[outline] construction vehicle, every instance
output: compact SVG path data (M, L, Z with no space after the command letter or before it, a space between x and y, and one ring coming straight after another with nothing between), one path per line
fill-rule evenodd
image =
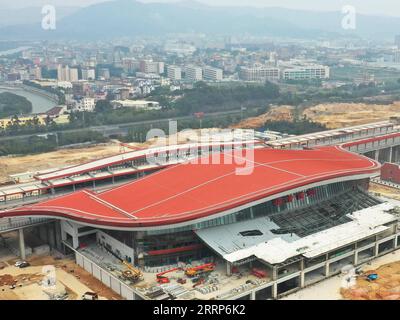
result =
M196 280L193 286L191 287L195 288L200 285L205 283L205 278L201 277L197 279Z
M215 263L209 263L195 267L187 268L185 271L186 276L190 277L194 277L202 274L207 273L214 271L215 267Z
M138 269L132 266L131 264L124 260L124 261L121 262L129 269L122 272L122 276L127 280L131 281L132 282L136 282L142 279L142 272Z
M267 272L263 270L257 268L253 268L250 273L258 278L266 278L267 276Z
M156 277L157 282L161 284L165 283L169 283L170 281L168 277L167 277L163 275L174 271L182 270L182 268L178 267L176 268L170 269L163 272L157 274Z
M82 300L98 300L98 295L96 293L92 292L85 292L82 296Z

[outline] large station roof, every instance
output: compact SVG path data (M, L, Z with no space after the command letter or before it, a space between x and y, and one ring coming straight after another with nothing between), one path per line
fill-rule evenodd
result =
M0 212L0 217L17 216L43 216L62 217L93 225L126 228L155 227L183 223L189 224L193 220L211 217L217 214L223 214L231 209L269 197L276 196L284 192L333 179L354 179L375 174L381 165L371 159L348 152L338 147L323 147L310 150L277 150L267 148L244 150L239 154L216 154L200 159L198 164L179 164L113 189L100 193L84 190L44 202L7 211ZM238 173L238 169L247 167L251 170ZM206 164L205 158L211 163Z

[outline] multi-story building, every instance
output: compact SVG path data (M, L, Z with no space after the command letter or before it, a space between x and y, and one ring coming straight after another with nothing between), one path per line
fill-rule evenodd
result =
M141 59L139 68L140 72L147 73L151 73L160 74L164 73L164 63L162 62L157 62L149 60L142 60Z
M110 79L110 72L108 68L100 68L98 71L98 78L101 79L107 80Z
M79 80L78 71L78 69L76 68L71 68L67 65L65 66L59 65L57 69L57 75L58 81L66 81L75 82Z
M190 65L185 68L185 78L190 81L197 82L195 81L200 81L203 79L202 68L197 66L191 65Z
M167 68L167 74L168 78L169 78L174 81L181 80L182 75L182 71L181 67L173 65L169 65Z
M95 73L95 69L87 68L88 69L84 68L86 69L82 69L82 79L85 80L94 80L96 77Z
M221 81L223 78L223 70L221 69L208 66L207 66L203 68L203 76L205 80L217 81Z
M78 100L77 100L73 108L73 111L78 111L82 112L83 111L89 112L93 112L95 108L95 100L94 98L84 97Z
M329 79L330 75L330 68L326 66L310 64L311 65L303 65L290 67L283 70L282 75L283 80L297 80L320 79Z
M41 68L37 66L36 66L30 69L30 75L32 79L37 80L41 79L42 77Z
M274 81L278 81L280 78L280 72L279 68L263 66L264 65L257 65L259 66L249 67L241 67L240 70L240 78L245 81L267 81L265 80Z

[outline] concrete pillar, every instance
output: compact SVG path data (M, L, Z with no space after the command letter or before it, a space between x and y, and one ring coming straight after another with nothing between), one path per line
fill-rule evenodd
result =
M304 288L305 284L305 273L303 270L300 274L300 287L303 288Z
M380 150L376 150L375 153L375 157L374 157L376 161L379 161Z
M325 263L325 276L328 277L329 275L329 263L327 260Z
M356 250L354 254L354 266L357 266L358 264L358 251Z
M73 244L73 248L76 249L79 247L79 239L77 235L73 235L72 238Z
M232 267L230 262L228 260L226 263L226 272L227 276L231 276L232 272Z
M256 297L254 289L252 292L251 290L250 296L250 300L256 300Z
M93 189L97 188L96 187L96 183L94 179L93 181Z
M273 299L277 299L278 293L277 283L275 282L272 286L272 297Z
M375 243L375 256L378 256L379 252L379 244L377 243Z
M67 239L67 234L61 227L61 239L62 241L66 241Z
M393 154L393 147L390 147L389 150L389 162L391 163L392 162Z
M276 275L278 275L277 268L276 266L273 266L272 273L272 279L273 281L277 280L278 276Z
M19 246L20 256L22 260L26 259L25 245L24 238L24 232L22 228L20 229L19 230Z

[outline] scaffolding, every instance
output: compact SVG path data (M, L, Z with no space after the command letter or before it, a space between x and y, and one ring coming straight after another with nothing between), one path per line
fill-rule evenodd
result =
M271 231L276 234L294 234L300 237L304 237L323 230L328 229L341 224L352 221L347 215L359 210L383 203L376 198L357 188L356 190L344 193L310 207L298 210L282 213L278 213L268 216L272 221L280 227Z

